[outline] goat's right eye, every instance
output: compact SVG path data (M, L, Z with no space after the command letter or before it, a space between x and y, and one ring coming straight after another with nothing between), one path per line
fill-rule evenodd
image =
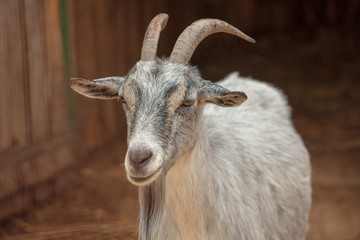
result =
M183 104L183 106L188 107L192 106L194 103L194 101L186 100L188 101L184 101Z

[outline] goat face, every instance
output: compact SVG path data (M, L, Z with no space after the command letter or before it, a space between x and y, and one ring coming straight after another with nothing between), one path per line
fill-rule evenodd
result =
M223 21L215 19L203 19L195 22L184 30L177 40L169 60L160 60L156 58L157 43L161 32L167 23L168 14L157 14L150 23L145 34L140 61L135 65L126 77L111 77L93 80L77 79L72 79L71 86L74 90L88 97L104 99L119 99L123 104L127 119L128 129L128 149L125 162L128 178L134 184L140 186L148 185L161 175L166 173L179 157L191 151L195 144L200 123L201 107L206 103L212 103L226 107L238 106L247 99L243 92L232 92L209 81L202 80L196 68L189 66L188 62L197 45L208 35L218 32L228 32L251 42L255 41L234 27Z
M186 67L184 65L175 67L171 64L162 62L150 61L139 61L120 89L119 95L122 100L127 119L128 127L128 149L125 161L125 165L129 180L136 185L145 185L153 181L163 172L165 173L170 167L176 157L189 150L193 144L195 138L194 134L198 116L196 99L197 95L196 88L189 85L185 75L186 71Z
M212 103L226 107L238 106L247 99L243 92L232 92L220 86L209 81L202 80L196 68L169 62L165 60L157 60L155 61L139 61L133 68L126 77L111 77L93 80L77 79L72 79L71 86L74 90L88 97L104 99L119 99L122 103L126 115L128 128L128 149L125 160L125 166L128 178L133 184L140 186L148 185L161 175L166 173L178 158L191 151L196 141L199 127L202 106L207 103Z

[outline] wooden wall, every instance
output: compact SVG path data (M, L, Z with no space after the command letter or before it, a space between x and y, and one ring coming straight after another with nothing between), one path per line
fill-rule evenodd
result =
M0 0L0 130L0 220L12 213L20 211L34 202L38 202L46 199L63 188L66 181L67 170L73 163L74 159L72 146L73 136L69 122L69 115L66 73L64 66L59 17L58 1L34 0Z
M359 26L355 24L360 22L360 5L359 1L355 0L344 1L340 0L319 0L315 1L309 0L294 0L290 1L284 0L203 0L194 1L186 0L177 2L172 4L179 5L171 10L181 9L176 12L182 14L182 20L187 19L192 20L197 18L210 17L220 18L228 21L232 23L238 23L244 30L257 33L268 33L271 31L294 31L302 29L310 29L327 26L331 26L350 31L359 30Z

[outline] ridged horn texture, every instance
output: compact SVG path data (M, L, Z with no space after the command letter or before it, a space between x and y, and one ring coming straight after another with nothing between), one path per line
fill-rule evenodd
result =
M216 19L201 19L196 21L186 28L179 37L176 42L170 57L169 61L174 63L178 63L186 65L190 60L196 48L203 39L212 34L220 32L223 32L235 35L245 40L250 42L255 43L255 40L245 34L236 28L224 21Z
M168 18L168 14L161 13L154 17L150 23L147 29L144 37L143 44L141 52L141 60L144 61L150 61L155 60L160 33L165 27L167 23Z

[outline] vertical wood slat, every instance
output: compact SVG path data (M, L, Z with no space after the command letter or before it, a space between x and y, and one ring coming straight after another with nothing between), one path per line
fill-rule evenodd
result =
M94 49L96 46L94 35L94 23L96 19L94 18L92 10L93 9L92 2L94 1L87 1L82 0L78 1L71 1L71 14L74 21L73 25L74 47L73 55L75 56L74 67L74 76L79 76L92 79L96 77L96 73L97 65L95 60L96 56ZM79 135L81 152L86 151L82 149L90 149L95 148L103 137L98 131L99 124L98 121L99 102L76 95L77 102L79 107L77 111L80 124L79 125Z
M129 65L126 56L128 47L126 27L129 23L125 18L126 12L126 3L123 1L110 0L105 3L99 0L83 1L70 1L70 11L72 26L72 38L74 49L73 53L74 65L74 76L89 78L95 78L118 75L125 75L129 69ZM120 135L125 139L126 133L126 129L124 117L118 102L114 101L103 101L88 99L82 96L76 95L78 108L80 148L83 156L105 143Z
M91 11L90 1L79 0L77 1L70 1L70 13L73 39L72 40L73 44L72 45L74 50L72 51L74 68L73 76L79 77L80 76L86 78L93 78L96 66L94 61L92 61L94 55L91 50L93 49L94 43L93 32L92 34L93 17ZM84 149L88 149L94 147L97 139L94 133L96 126L96 108L92 103L96 102L76 95L77 105L77 114L79 121L78 127L80 151L83 156ZM95 126L91 129L87 126ZM93 111L88 111L88 109L93 109Z
M13 146L18 147L28 142L27 135L28 131L26 122L29 116L26 115L26 105L25 101L27 101L25 91L26 93L27 89L25 89L24 78L23 78L26 73L24 72L24 68L18 70L15 66L11 66L11 68L14 73L12 77L11 86L12 109L12 119L11 119L13 126L12 125L13 133ZM12 51L9 55L15 54L15 56L19 56L13 61L23 62L20 58L24 53L23 48L17 49L20 47L14 44L17 44L13 42L10 50ZM18 36L12 36L8 41L17 41L14 39ZM14 12L18 6L18 5L14 6L13 7ZM23 33L21 33L20 38L23 37Z
M36 142L68 129L69 123L67 116L66 88L65 73L63 58L61 41L59 17L58 1L30 0L24 0L25 11L27 55L29 67L28 75L30 99L31 121L31 132L32 140Z
M46 113L48 108L46 100L46 91L49 85L45 80L45 74L43 70L46 69L45 49L44 33L44 14L42 0L24 0L26 29L27 35L26 37L27 41L27 53L29 68L28 75L30 96L31 122L31 135L34 142L45 139L50 132L50 127L48 117Z
M139 12L139 7L140 5L138 0L132 1L134 0L127 0L126 3L126 7L127 11L126 12L124 21L128 22L127 23L126 25L127 41L127 54L128 68L132 67L140 58L140 55L143 35L140 31L140 15L143 14Z
M122 9L121 2L113 0L104 5L102 1L93 2L95 3L94 14L96 20L94 23L97 32L94 36L96 40L96 45L94 49L96 53L95 56L100 56L97 63L97 74L100 74L100 77L107 76L120 75L121 73L117 70L116 63L119 60L117 54L113 54L118 50L116 41L121 33L117 29L117 25L118 17L122 15L118 11ZM102 132L104 140L111 139L118 134L117 131L118 127L115 106L119 104L115 101L108 102L99 102L100 106L99 107L98 121L103 125L99 127L100 135ZM94 59L95 62L98 59ZM113 33L114 37L111 33Z
M0 152L5 149L9 148L11 144L11 132L10 119L8 116L9 112L8 111L9 104L8 99L10 99L9 93L10 91L9 85L9 81L6 81L8 68L7 69L8 56L7 52L8 44L7 40L8 36L7 29L7 21L8 19L6 13L7 12L5 1L1 1L0 4L0 64L0 79L1 83L0 94Z
M1 86L0 95L0 152L17 146L24 145L27 141L27 134L25 105L24 88L24 74L22 66L23 61L22 43L21 20L20 5L18 0L5 0L0 2L1 15L0 18L0 36L1 34L0 61Z
M46 61L45 76L44 80L48 86L46 90L47 116L49 127L52 136L69 130L68 108L66 87L68 87L65 71L64 61L59 61L64 59L62 48L60 26L59 5L59 1L43 1L44 7L44 15L45 29L46 29L44 37L45 41L45 53Z
M0 141L0 220L27 207L32 203L43 200L59 190L53 183L59 179L63 182L67 182L64 176L74 162L73 149L73 136L70 131L66 89L65 73L59 19L59 0L1 0L0 5Z

